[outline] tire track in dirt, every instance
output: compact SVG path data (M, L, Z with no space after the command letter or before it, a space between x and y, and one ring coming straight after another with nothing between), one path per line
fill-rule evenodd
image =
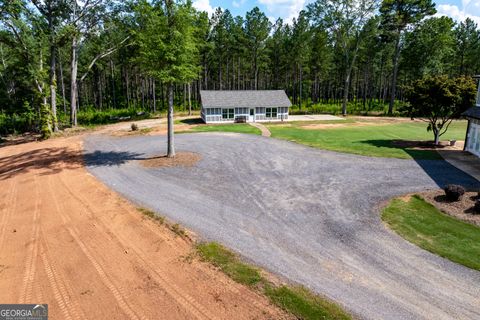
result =
M167 272L162 269L160 265L153 265L148 260L148 255L140 248L120 235L115 233L114 230L108 227L108 221L100 220L96 215L94 210L87 200L74 193L68 185L63 181L62 177L58 177L64 188L70 195L82 204L82 208L87 209L89 217L99 222L96 226L102 229L107 234L111 236L111 240L115 241L122 247L129 247L134 253L136 258L141 261L141 265L145 265L149 272L165 291L189 313L199 319L218 319L205 308L190 295L183 291L175 284L161 274ZM100 242L99 247L102 245Z
M40 255L42 260L47 277L55 299L60 307L65 319L85 319L86 317L81 310L78 301L72 298L75 296L71 287L65 280L57 270L57 268L50 256L51 251L45 238L42 229L41 234L41 251Z
M3 248L3 244L6 234L6 228L9 220L12 213L15 212L17 200L17 188L18 188L16 179L11 179L12 181L8 189L9 191L5 197L6 200L4 209L2 209L2 219L0 223L1 227L0 228L0 252Z
M35 276L38 254L38 244L40 229L40 214L39 207L40 205L39 188L37 179L35 175L33 175L34 186L35 192L34 201L33 224L31 236L30 241L28 244L29 248L27 255L25 266L25 270L20 293L19 303L30 303L32 298L33 286Z
M89 250L85 244L80 238L79 233L75 227L70 227L69 225L71 221L67 215L63 214L64 210L63 205L57 200L58 193L52 193L56 195L52 198L55 204L56 210L61 217L65 227L74 240L95 269L100 278L107 288L112 292L113 296L118 303L118 305L127 316L131 319L146 319L146 317L142 315L138 315L134 310L127 302L126 295L123 289L116 286L105 271L102 265ZM52 189L50 178L48 185ZM63 185L69 188L66 184Z

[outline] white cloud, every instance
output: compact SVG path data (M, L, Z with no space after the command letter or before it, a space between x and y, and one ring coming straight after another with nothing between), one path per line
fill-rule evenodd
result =
M232 3L233 7L239 8L240 7L244 5L246 1L247 0L242 0L238 1L234 0Z
M293 19L297 17L299 13L305 6L306 0L258 0L260 4L265 5L267 11L270 16L274 16L283 18L286 23L291 23Z
M195 0L192 5L193 5L193 7L199 11L203 11L207 12L210 17L215 11L215 7L214 9L210 4L209 0Z
M460 10L456 5L442 4L444 5L439 5L437 8L437 16L447 16L453 19L458 22L464 21L466 18L470 18L474 21L480 26L480 16L478 16L468 13L465 12L465 10ZM465 1L463 2L467 2L469 1Z

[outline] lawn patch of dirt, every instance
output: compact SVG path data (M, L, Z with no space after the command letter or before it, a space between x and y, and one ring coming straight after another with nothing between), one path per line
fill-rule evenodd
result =
M476 214L473 209L475 202L478 198L478 192L466 192L460 201L454 202L446 200L445 194L443 190L430 190L425 192L419 193L425 200L433 205L443 212L449 215L459 219L468 223L474 224L480 226L480 214Z
M165 155L156 156L149 158L141 160L137 160L142 166L150 168L169 167L175 167L179 166L186 167L190 167L194 166L197 162L201 160L201 155L197 153L189 152L178 152L174 158L169 158Z
M339 123L323 123L311 124L300 126L301 128L309 130L326 129L338 128L349 127L353 127L374 126L379 126L388 124L386 123L363 122L343 123L340 120Z
M440 145L436 145L431 141L426 141L404 140L392 140L392 145L399 148L405 148L419 150L439 150L437 149L446 150L463 150L464 141L457 141L454 146L450 146L450 141L440 141Z

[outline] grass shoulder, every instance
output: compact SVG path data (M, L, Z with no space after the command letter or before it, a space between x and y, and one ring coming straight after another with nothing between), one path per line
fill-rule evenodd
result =
M226 124L204 125L200 125L192 127L190 131L197 132L228 132L241 133L250 134L261 135L261 130L248 124L240 124Z
M407 240L426 250L445 258L473 269L480 270L480 227L459 220L443 213L419 196L414 194L409 200L399 199L393 199L383 211L382 216L383 221L387 223L390 228Z
M213 241L208 243L202 243L197 245L197 251L202 259L216 266L235 281L251 287L257 290L262 294L266 295L270 300L274 304L300 319L310 320L317 319L327 319L335 320L352 319L352 317L338 305L331 301L323 297L316 295L302 287L293 287L284 285L278 286L275 285L262 276L260 270L241 261L238 256L221 245Z

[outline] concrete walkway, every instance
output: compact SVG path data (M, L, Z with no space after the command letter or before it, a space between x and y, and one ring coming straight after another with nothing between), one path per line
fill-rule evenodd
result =
M249 122L250 125L257 128L261 130L261 135L265 137L270 137L271 135L271 133L267 127L260 123L254 122Z
M299 283L340 303L360 319L479 319L480 273L430 253L408 242L385 227L380 218L378 204L396 195L442 187L449 182L474 188L479 186L479 182L445 161L439 160L411 160L372 158L314 149L285 141L235 133L198 133L176 135L176 150L200 153L203 159L194 167L144 168L134 160L164 153L166 136L135 136L121 139L97 135L90 135L84 142L86 164L91 172L109 186L141 206L150 208L191 229L204 239L218 241L241 254L250 261L294 282Z
M449 163L480 181L480 159L476 156L468 152L459 150L438 150L439 154Z

